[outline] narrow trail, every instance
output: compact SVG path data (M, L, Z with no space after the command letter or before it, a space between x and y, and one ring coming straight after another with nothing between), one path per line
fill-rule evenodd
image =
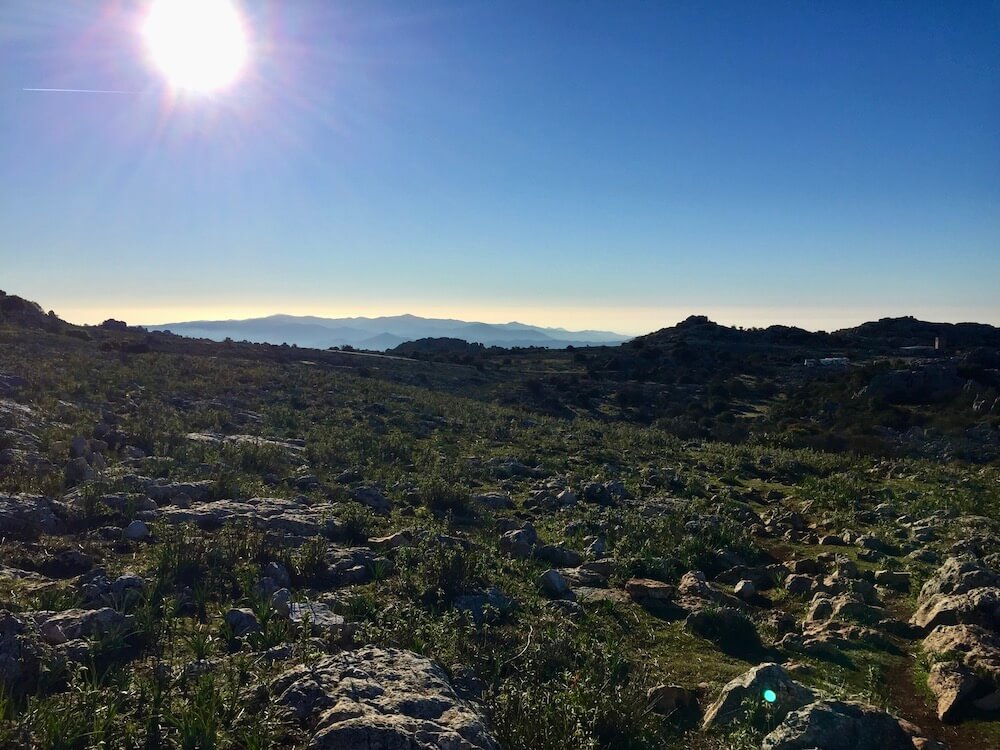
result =
M915 657L912 653L907 653L894 661L888 675L888 690L891 706L897 715L919 726L927 736L947 744L950 750L988 750L994 740L985 737L977 728L966 723L946 724L938 719L935 706L930 698L921 692L916 685L914 673Z

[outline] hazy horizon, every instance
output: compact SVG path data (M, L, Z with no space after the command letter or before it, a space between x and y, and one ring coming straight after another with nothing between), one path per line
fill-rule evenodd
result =
M96 325L110 318L122 319L131 325L150 326L203 321L244 320L279 315L310 316L329 318L367 317L372 318L409 314L427 318L440 318L495 324L515 322L550 328L562 328L570 331L597 330L635 336L672 326L692 315L706 315L715 322L726 326L765 327L771 325L789 325L812 331L833 331L888 317L912 316L922 320L945 323L976 322L1000 326L1000 316L984 309L978 317L966 317L948 308L919 310L901 309L876 309L838 312L825 308L769 309L743 309L720 306L686 307L626 308L604 311L582 308L559 311L545 308L438 307L417 305L413 307L331 308L310 305L260 309L240 306L210 307L186 311L178 308L62 308L48 304L16 289L5 289L8 293L19 294L40 303L46 311L51 309L63 319L75 324ZM151 312L164 315L143 317L132 314Z
M644 333L697 313L734 325L786 324L828 330L904 313L930 320L1000 322L1000 4L985 1L956 4L794 3L647 4L404 2L238 2L249 43L244 69L222 88L192 94L153 59L143 37L146 2L45 3L9 0L0 10L0 286L37 301L76 323L116 317L139 323L263 316L272 313L373 316L400 313ZM188 78L201 70L184 60Z

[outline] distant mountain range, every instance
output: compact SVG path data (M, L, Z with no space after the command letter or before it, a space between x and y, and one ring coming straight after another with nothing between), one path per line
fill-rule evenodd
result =
M516 322L495 324L447 319L426 318L408 315L371 318L361 317L330 319L311 316L274 315L262 318L239 320L182 322L147 326L150 330L171 332L178 335L221 341L227 338L238 341L279 344L286 343L304 347L324 349L333 346L350 346L360 349L384 351L406 342L425 338L448 337L489 346L562 348L572 346L617 345L631 338L614 332L592 330L578 331L534 326Z

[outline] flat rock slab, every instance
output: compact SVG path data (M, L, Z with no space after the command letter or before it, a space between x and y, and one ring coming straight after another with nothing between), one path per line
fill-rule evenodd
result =
M258 436L241 434L231 435L224 435L216 433L195 433L186 434L187 439L197 442L216 444L227 444L261 446L269 446L279 448L294 453L299 453L305 449L305 441L297 439L286 440L277 438L269 438Z
M298 626L302 626L308 621L310 628L312 632L325 632L338 631L346 625L346 621L344 617L333 612L328 605L317 602L294 602L289 605L289 618L292 623Z
M283 706L313 732L308 745L311 750L487 750L500 750L500 745L490 732L482 715L470 704L459 698L440 666L412 652L367 646L326 657L310 666L297 666L276 678L269 686L277 704Z
M314 536L323 532L333 515L333 508L330 504L307 505L295 500L279 498L253 498L248 500L219 500L193 504L188 508L169 507L161 509L157 518L172 524L191 523L206 529L218 528L223 525L242 521L266 530L301 536Z

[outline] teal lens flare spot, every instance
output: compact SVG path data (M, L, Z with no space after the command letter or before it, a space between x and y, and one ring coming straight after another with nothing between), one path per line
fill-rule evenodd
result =
M776 692L770 689L766 689L763 693L764 700L770 703L774 703L777 698Z

